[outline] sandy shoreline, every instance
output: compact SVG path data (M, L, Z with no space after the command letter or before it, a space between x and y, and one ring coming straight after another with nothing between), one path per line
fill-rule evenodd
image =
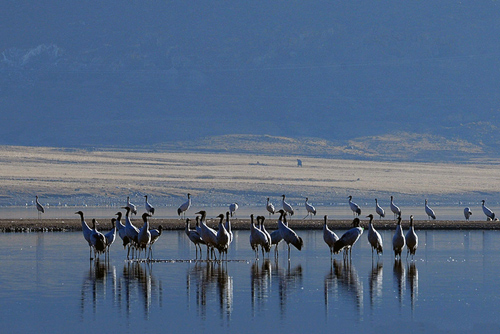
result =
M39 220L35 219L0 219L0 232L45 232L68 231L81 231L81 223L79 219L43 219ZM437 220L435 221L415 221L415 229L420 230L500 230L500 221L468 221ZM152 228L162 225L167 230L180 230L184 229L185 224L183 220L175 219L155 219L153 218L150 223ZM306 220L293 220L289 221L289 225L294 229L302 230L311 229L322 229L323 223L322 219ZM344 230L350 228L352 220L329 220L328 224L331 229L338 230ZM250 225L249 219L235 219L231 221L233 230L245 230L249 229ZM374 221L376 229L383 230L387 229L391 230L395 228L395 222L391 220ZM266 228L272 230L277 228L276 218L266 221ZM98 230L109 230L111 226L109 222L105 222L101 220L101 226ZM210 219L208 225L217 229L217 222ZM368 220L362 220L361 225L366 229L368 225ZM409 224L408 221L403 221L402 226L407 229ZM136 226L140 227L138 223L134 222Z

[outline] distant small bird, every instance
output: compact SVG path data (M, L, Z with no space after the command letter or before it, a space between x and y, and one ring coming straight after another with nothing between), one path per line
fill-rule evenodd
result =
M488 220L495 220L495 213L492 212L489 208L485 206L485 200L482 200L482 208L484 213L487 217Z
M410 225L409 230L406 235L407 256L408 259L408 254L412 256L413 259L413 255L414 256L418 246L418 237L414 230L414 226L413 215L410 215Z
M393 200L393 196L391 196L390 206L391 210L394 214L394 218L401 215L401 211L399 207L394 204Z
M308 217L306 216L311 216L311 220L313 215L316 215L316 210L314 206L312 204L308 203L308 199L306 196L305 202L305 206L307 213L307 214L304 218L304 219Z
M395 233L393 237L393 248L395 255L396 260L397 258L401 259L401 254L406 244L406 242L401 225L401 216L398 216L397 220L397 224Z
M428 206L428 202L426 198L425 200L425 211L429 219L431 218L435 220L436 218L434 211Z
M383 208L378 204L378 200L376 199L375 198L376 208L376 212L379 216L380 219L384 217L385 217L385 212Z
M270 198L268 196L266 205L266 209L269 213L269 217L270 215L275 213L275 209L274 205L270 202Z
M358 216L361 214L361 209L359 205L353 202L352 201L352 195L348 196L350 209L353 211L353 215Z
M129 211L136 215L137 214L137 210L136 205L135 205L130 202L130 198L131 197L127 196L127 204L126 206L131 210Z
M472 212L470 208L468 207L467 206L464 210L464 214L466 221L469 221L469 219L472 214Z
M236 203L231 203L229 206L230 217L234 217L233 216L238 208L238 203L234 202Z
M383 243L382 238L378 231L376 231L373 225L373 220L374 218L372 214L370 214L367 216L370 220L369 223L368 240L371 246L372 250L372 257L373 255L373 251L376 250L377 254L378 255L383 253Z
M339 240L339 237L332 231L328 228L327 223L328 216L326 215L324 216L323 235L323 239L329 248L330 249L331 257L333 256L334 252L334 247L335 243Z
M181 214L182 213L185 219L185 212L190 208L191 204L191 194L189 193L187 194L188 200L182 204L181 205L177 210L178 215L180 216Z
M144 195L145 199L145 206L146 212L152 215L154 215L155 211L155 209L148 201L148 195Z
M38 196L36 196L36 206L38 213L38 219L42 218L41 217L41 214L44 213L44 208L40 203L38 199Z
M293 208L290 204L285 201L285 196L283 193L282 198L282 207L285 212L291 216L293 216L294 212Z

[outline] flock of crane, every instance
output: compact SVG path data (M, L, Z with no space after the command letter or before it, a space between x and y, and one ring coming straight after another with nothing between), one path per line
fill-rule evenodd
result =
M142 228L138 228L131 223L130 214L137 214L137 207L129 201L131 197L127 197L127 205L121 208L126 209L125 218L125 226L121 221L123 212L116 212L117 217L112 219L112 229L104 235L96 229L97 221L92 219L92 228L86 223L82 210L75 213L80 215L83 234L89 246L91 260L93 251L96 258L101 254L109 255L109 249L118 235L127 249L127 258L140 256L143 250L147 260L152 259L152 247L162 233L162 225L157 229L150 229L148 218L154 215L155 209L148 201L147 195L145 195L145 206L146 212L142 215L143 223ZM206 224L206 210L197 212L195 229L190 228L191 219L185 217L186 212L191 206L191 194L187 193L187 202L178 207L177 214L184 217L186 221L185 226L185 232L190 241L195 245L197 260L202 244L206 246L207 260L217 260L216 250L219 254L219 260L226 258L228 249L233 240L233 235L230 219L238 208L238 203L232 203L229 207L229 211L218 216L219 222L217 231ZM300 251L303 246L303 239L287 225L287 216L294 216L293 207L286 200L286 196L282 194L282 209L277 210L267 197L266 208L269 214L279 213L278 229L270 233L265 228L265 217L250 215L250 245L255 254L257 260L259 256L259 247L264 257L275 245L275 257L278 257L278 244L283 240L288 246L288 259L290 260L290 244ZM327 225L328 216L324 215L323 238L330 250L331 256L343 251L344 260L350 260L353 246L363 233L359 218L361 211L360 206L352 201L352 196L348 196L348 202L354 216L352 227L339 238ZM406 246L408 255L414 256L418 246L418 237L414 230L413 215L410 216L410 227L405 237L401 224L401 211L391 195L390 208L397 222L396 230L392 240L394 255L396 259L401 259L401 254ZM378 255L383 254L383 242L381 236L373 226L374 215L369 214L368 239L372 249L372 257L374 252ZM498 220L493 212L485 206L485 200L482 200L482 209L488 220ZM316 214L316 210L306 197L305 204L307 214L305 218ZM425 203L425 211L429 219L437 219L434 211L430 208L426 198ZM375 210L380 218L385 217L385 212L375 198ZM469 221L472 211L467 206L464 210L465 219ZM39 214L43 213L44 209L36 197L36 204Z

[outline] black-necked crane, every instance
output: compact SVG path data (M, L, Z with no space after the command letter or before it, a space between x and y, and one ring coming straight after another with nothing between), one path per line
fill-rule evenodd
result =
M144 249L146 257L147 255L147 250L150 244L151 240L151 234L149 226L150 226L148 218L152 216L150 214L146 212L147 213L143 213L142 217L143 221L143 225L141 229L139 231L137 237L137 242L139 250Z
M200 235L201 237L205 242L207 246L207 260L209 259L210 255L210 251L213 251L217 244L217 232L206 224L206 211L203 210L196 213L201 215L200 224ZM213 255L215 255L214 252Z
M104 235L106 240L106 256L109 256L109 251L110 247L114 242L116 238L117 231L116 222L116 218L112 218L111 220L112 228L109 232Z
M234 214L235 216L235 213L238 209L239 208L238 203L234 202L236 203L232 203L229 205L229 209L230 215L232 218Z
M413 258L417 249L418 245L418 237L414 229L414 219L413 215L410 215L410 222L409 229L406 235L405 240L406 238L407 254L407 259L409 254Z
M184 218L185 218L185 214L188 209L190 208L191 204L191 195L189 192L187 195L188 200L182 204L181 204L177 210L177 211L179 218L182 212Z
M257 219L258 223L258 227L264 234L266 238L266 242L263 246L262 249L263 255L264 257L264 252L265 250L268 254L270 252L272 244L271 243L271 237L267 230L266 231L265 225L264 223L266 218L263 216L258 216Z
M198 259L198 247L200 251L200 259L202 255L201 247L202 243L204 245L206 244L204 240L202 239L200 235L196 229L194 229L194 230L190 228L190 218L186 218L185 232L190 241L195 245L196 251L196 259Z
M342 249L344 252L344 260L351 259L352 255L352 248L362 234L364 228L360 227L360 221L358 217L355 217L352 223L353 227L344 233L334 245L334 250L333 248L334 253L339 253Z
M270 198L268 196L267 200L266 207L267 212L268 211L270 217L272 215L270 214L275 214L275 209L274 205L270 202Z
M81 220L82 230L84 238L87 242L89 246L90 250L90 258L92 261L92 246L90 238L90 236L92 232L92 230L85 221L84 219L84 215L82 211L78 211L74 213L80 215Z
M305 202L305 206L307 213L307 214L304 218L304 220L308 216L310 215L312 220L312 216L315 215L316 215L316 210L314 206L308 202L308 198L306 196Z
M383 218L384 216L385 218L385 212L383 208L378 204L378 200L376 199L375 198L376 208L376 213L379 215L379 219Z
M90 242L94 250L95 256L97 258L99 254L104 253L106 249L106 241L105 237L101 232L97 231L96 225L98 224L96 220L94 219L93 218L92 223L93 227L92 228L90 236Z
M137 248L138 240L137 236L138 238L139 229L131 223L130 216L130 209L127 205L126 207L121 207L126 210L125 219L125 231L128 238L129 239L127 255L127 259L129 259L130 253L130 249L133 248Z
M232 243L233 239L233 235L231 223L230 218L230 214L227 210L226 215L226 220L224 226L227 231L229 234L230 239L229 240L229 246Z
M250 225L250 230L249 241L251 248L254 252L256 261L258 258L258 247L260 243L259 242L259 238L256 231L257 229L255 225L254 224L254 217L252 213L250 216L251 220Z
M44 207L40 204L37 194L36 197L36 206L38 214L38 218L40 221L41 217L41 214L45 212Z
M120 211L115 214L117 215L116 222L117 231L119 236L122 240L123 246L124 248L129 244L130 240L127 235L125 225L123 225L121 221L122 215L122 214Z
M485 200L482 200L482 208L484 213L487 217L487 220L495 220L495 213L487 207L485 205Z
M464 208L464 216L467 222L468 220L469 222L469 219L472 214L472 212L470 208L469 207L465 207L467 208Z
M264 249L269 250L270 248L270 244L269 244L265 234L259 228L255 226L254 220L254 216L252 213L250 216L251 219L250 224L250 232L249 241L252 249L255 253L256 259L258 259L258 247L261 246L263 254L264 254ZM259 224L259 220L258 218L258 222Z
M294 245L300 252L303 246L303 242L302 238L297 235L288 225L286 219L286 212L283 210L279 210L280 216L278 223L278 228L282 236L283 240L287 243L288 251L288 259L290 262L290 244Z
M395 205L393 200L394 200L393 196L391 196L390 206L392 213L393 211L394 217L395 219L397 216L401 216L401 211L399 207Z
M280 231L278 230L276 230L270 233L271 241L271 248L274 244L275 246L275 258L277 258L279 254L278 246L279 244L283 239Z
M149 247L149 251L148 258L152 259L153 257L153 252L152 247L157 240L158 240L162 233L163 229L162 225L159 225L157 229L150 229L151 237L151 241Z
M330 249L331 257L333 257L334 251L333 252L335 243L339 240L339 238L334 232L330 230L327 224L327 222L328 216L326 215L324 216L323 235L323 239L329 248Z
M359 205L353 202L352 201L352 195L348 196L350 209L352 210L354 216L359 216L361 213L361 209Z
M284 211L292 217L294 213L293 207L287 202L285 201L285 197L286 197L283 193L282 198L282 207Z
M216 217L220 219L219 220L218 228L216 236L216 247L219 252L219 258L221 261L224 257L225 254L225 256L227 261L227 251L229 246L230 240L230 236L224 225L224 220L225 216L224 214L220 214Z
M367 217L370 219L369 224L368 236L367 237L372 249L372 258L373 256L373 251L375 250L377 254L378 255L383 253L383 243L382 238L379 232L374 228L373 223L374 216L370 213Z
M436 218L434 211L430 208L428 204L428 200L426 198L425 201L425 211L427 215L429 220L432 218L434 221Z
M155 208L149 203L148 199L148 195L144 195L145 199L145 206L146 212L150 214L150 215L154 215L155 211Z
M127 202L126 206L130 209L130 213L131 211L135 216L137 213L137 209L135 204L134 206L134 204L130 202L130 198L131 197L127 196Z
M401 254L406 244L405 236L404 236L401 224L401 216L398 216L396 230L392 240L394 253L395 255L395 259L397 259L401 260Z

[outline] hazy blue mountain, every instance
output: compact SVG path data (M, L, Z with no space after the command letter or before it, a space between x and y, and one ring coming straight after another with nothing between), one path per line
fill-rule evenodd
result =
M485 156L500 156L499 119L500 23L500 6L499 2L422 1L398 2L271 1L263 2L233 1L54 1L7 1L1 5L3 16L0 33L0 144L59 146L138 146L199 139L230 134L283 136L293 138L318 138L345 145L400 133L428 135L479 147Z

